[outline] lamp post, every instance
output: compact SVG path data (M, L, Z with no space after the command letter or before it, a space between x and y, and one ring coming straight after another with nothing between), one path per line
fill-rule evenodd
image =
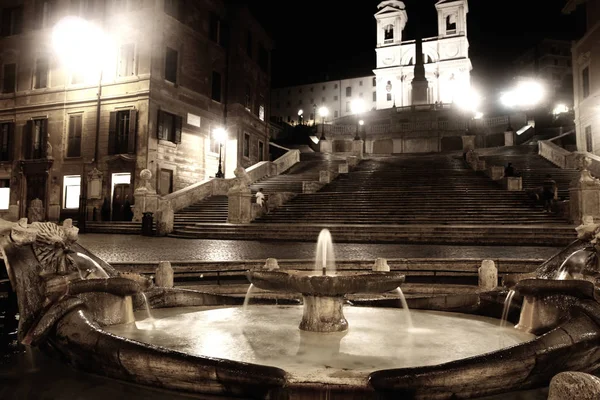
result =
M500 98L500 102L507 108L512 109L519 109L525 113L526 124L529 124L527 112L536 107L544 100L546 93L544 85L538 81L532 80L525 80L519 82L515 87L503 93ZM512 128L509 113L507 132L514 132L514 129Z
M107 37L101 28L82 18L70 16L62 19L53 27L52 36L53 49L66 68L73 72L84 74L95 72L97 76L96 115L95 140L94 156L91 163L95 167L98 162L101 110L102 85L103 73L103 63L111 52L111 46ZM81 232L85 232L86 228L87 190L87 180L85 163L83 159L79 201L78 226Z
M361 140L359 133L361 124L360 115L360 114L364 112L365 108L365 104L363 100L361 99L354 99L351 104L351 108L352 112L356 115L357 122L356 127L356 134L354 140ZM363 123L364 125L364 120Z
M218 142L219 146L218 170L215 176L217 178L224 178L224 175L222 167L222 151L223 143L226 139L227 137L227 133L225 129L221 127L214 129L213 135L214 139Z
M324 106L323 106L319 108L319 114L322 118L322 130L320 140L326 140L325 133L325 119L328 115L329 114L329 110Z

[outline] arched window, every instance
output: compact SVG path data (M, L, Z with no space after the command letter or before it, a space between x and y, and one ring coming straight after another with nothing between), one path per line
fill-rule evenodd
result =
M432 63L433 61L431 57L431 56L428 55L427 58L427 63Z
M388 43L393 41L394 39L394 28L392 24L388 24L388 25L384 27L384 43Z
M451 14L446 17L446 33L449 34L454 34L456 33L457 25L457 15L455 14Z

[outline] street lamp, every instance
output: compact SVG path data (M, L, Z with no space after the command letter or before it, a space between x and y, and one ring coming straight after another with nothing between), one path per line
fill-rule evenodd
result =
M328 115L329 114L329 110L324 106L323 106L319 108L319 114L322 118L322 130L320 140L326 140L325 133L325 119Z
M527 110L528 111L537 106L544 100L546 93L544 85L537 81L533 80L527 80L523 81L520 81L515 87L501 95L500 100L503 105L508 108L516 108L521 109L525 114L527 124L528 122ZM509 126L506 131L513 131L510 121L510 114L509 116Z
M298 116L299 118L298 120L300 125L302 125L303 114L303 110L301 108L298 112Z
M227 132L224 128L220 127L213 130L213 136L219 145L219 151L218 170L215 176L217 178L224 178L224 174L222 170L222 150L223 144L227 138Z
M86 20L78 17L70 16L61 19L52 29L52 43L54 51L66 68L72 72L80 74L98 77L96 107L95 145L94 156L92 162L96 166L98 161L100 128L102 85L103 69L104 63L108 62L113 47L102 29ZM81 232L86 232L87 184L84 161L82 165L82 172L80 190L78 225Z
M357 121L356 135L354 139L355 140L359 140L361 139L359 134L360 128L360 114L364 112L365 108L365 102L361 99L354 99L351 104L351 108L352 112L356 115Z

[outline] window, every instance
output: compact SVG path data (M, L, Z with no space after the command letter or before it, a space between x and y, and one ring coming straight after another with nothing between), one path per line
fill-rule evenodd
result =
M2 92L5 93L14 93L16 86L16 64L13 63L9 64L3 64L3 71Z
M258 161L264 161L264 143L261 141L259 141L258 144Z
M338 84L334 84L334 89L337 89L338 88Z
M338 96L336 96L338 95L334 96L334 101L338 101Z
M221 98L222 84L221 79L221 75L219 72L213 71L212 76L212 85L211 96L212 100L219 102L223 101L222 100Z
M28 121L28 125L25 149L25 159L40 159L46 156L46 147L48 119L44 118L42 119L36 119Z
M446 33L448 34L452 34L456 33L456 29L457 29L456 25L457 19L457 15L455 14L451 14L446 16Z
M321 101L322 99L321 103L322 102L323 105L326 101L326 97L322 97Z
M264 121L265 119L265 109L263 104L259 105L259 114L258 116L261 121Z
M15 124L11 122L7 123L0 123L0 161L11 161L11 147L14 135Z
M267 49L263 46L261 44L259 51L259 58L258 62L259 66L264 72L268 72L269 60L269 53Z
M137 110L122 110L118 111L110 112L109 129L109 154L135 154L136 129L137 125Z
M8 36L20 34L22 30L23 11L23 7L15 7L11 8L3 8L1 11L1 21L0 36Z
M8 179L0 179L0 210L7 210L9 209L10 199L10 180Z
M363 80L359 81L359 86L363 86L363 81L361 81Z
M65 175L63 179L63 209L79 209L79 201L81 190L81 175Z
M375 87L376 87L376 83L377 81L376 77L373 77L372 80L372 86Z
M165 80L169 81L173 83L177 83L177 73L178 55L177 51L169 47L166 48L165 63Z
M54 5L55 7L54 1L37 0L35 3L35 28L40 29L49 27L52 23L52 16Z
M592 127L591 126L587 126L586 128L585 126L585 135L586 147L586 151L592 153L593 151L592 131Z
M553 61L555 66L558 66L559 64L559 60L558 59L554 59Z
M243 156L249 158L250 152L250 136L248 133L244 133L243 150Z
M336 109L334 113L334 118L338 118L338 112Z
M322 87L323 92L325 89L326 91L326 87L324 84Z
M44 57L36 60L35 70L34 83L34 89L46 88L48 85L48 73L49 71L48 58Z
M119 54L118 77L125 77L134 75L134 55L135 45L132 43L121 45ZM177 58L175 53L175 72L177 68ZM169 52L167 49L167 55ZM167 60L167 65L169 65L168 62ZM176 77L176 71L175 74Z
M182 117L166 112L159 110L158 115L158 129L157 136L159 140L164 140L172 142L177 144L181 143L182 133Z
M246 50L248 57L253 58L253 41L252 32L249 30L247 30L247 35Z
M83 122L83 114L74 114L69 116L68 136L67 149L67 157L81 157L81 145Z
M394 29L392 24L390 24L384 27L384 43L388 43L393 41L394 37Z
M350 112L351 110L351 104L348 100L346 103L346 112Z
M387 93L386 99L388 100L386 101L392 101L392 95L391 93Z
M589 67L585 67L582 71L582 94L584 99L588 97L590 94L590 84Z
M250 111L252 108L252 97L250 84L246 84L245 99L245 103L244 103L246 110Z
M376 92L373 92L372 96L373 102L376 102L377 100L377 96Z
M209 36L211 40L219 44L221 44L221 21L219 17L216 13L212 12L211 12L210 16L209 27Z
M352 88L350 87L346 87L346 97L351 97L352 95Z

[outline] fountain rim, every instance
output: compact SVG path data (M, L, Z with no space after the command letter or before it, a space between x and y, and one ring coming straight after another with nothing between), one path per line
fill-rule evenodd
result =
M568 295L583 299L594 299L595 285L591 282L586 280L572 279L567 280L530 278L521 280L511 289L521 295L554 295L559 294Z

